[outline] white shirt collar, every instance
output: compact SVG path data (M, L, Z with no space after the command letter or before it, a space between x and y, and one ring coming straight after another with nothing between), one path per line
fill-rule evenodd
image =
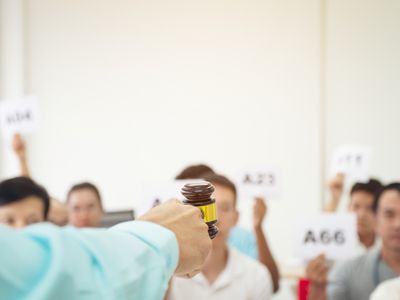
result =
M238 253L233 249L228 247L228 257L226 266L211 286L205 276L201 273L192 278L192 280L201 285L213 290L218 290L224 288L233 282L233 278L240 275L243 271L240 265L240 259L237 259Z

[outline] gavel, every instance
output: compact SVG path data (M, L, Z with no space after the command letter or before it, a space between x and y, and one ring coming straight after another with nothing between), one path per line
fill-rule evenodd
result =
M182 195L186 198L183 203L191 205L198 207L201 211L205 222L208 226L208 232L211 239L215 238L218 232L218 229L216 225L217 221L217 215L216 210L215 199L211 197L215 189L213 185L206 181L195 183L189 183L184 186L181 191Z

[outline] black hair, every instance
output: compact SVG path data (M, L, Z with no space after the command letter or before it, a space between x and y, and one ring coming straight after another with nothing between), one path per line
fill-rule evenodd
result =
M89 182L83 182L74 185L71 187L67 195L67 204L69 201L70 197L72 193L76 191L85 189L90 190L95 194L98 199L99 203L101 208L103 208L102 204L102 200L101 195L98 188L93 184Z
M204 164L200 164L196 165L192 165L187 167L178 174L178 175L174 178L178 180L189 179L198 179L209 173L215 173L213 169L210 167Z
M50 198L45 188L38 184L30 178L21 176L5 180L0 183L0 206L6 205L20 201L28 197L33 196L39 198L43 203L44 209L43 213L44 219L47 219L48 214L50 205Z
M237 190L234 183L231 181L226 177L225 176L214 173L209 173L204 176L201 178L209 182L214 185L218 185L229 189L234 193L234 197L235 205L236 207L237 197Z
M350 195L352 195L356 192L362 191L371 194L374 198L379 194L383 187L382 183L378 180L376 179L371 179L366 183L360 183L358 182L353 185L350 192Z
M379 204L380 199L385 192L388 191L397 191L400 195L400 183L398 182L394 182L396 183L392 183L385 186L381 189L379 194L376 196L374 201L373 208L374 212L378 212L377 211Z

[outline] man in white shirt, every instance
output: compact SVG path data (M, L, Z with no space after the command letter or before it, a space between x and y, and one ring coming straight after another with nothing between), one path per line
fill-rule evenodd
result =
M167 299L174 300L185 300L183 299L200 300L229 300L233 299L242 300L266 300L271 299L272 291L272 282L270 274L267 268L257 261L247 257L244 255L229 247L227 243L230 231L236 224L238 220L239 214L236 208L236 189L233 183L223 176L215 174L206 175L204 179L214 185L218 220L218 225L219 232L212 242L212 249L203 268L201 273L190 279L180 278L174 278L171 283L171 287Z

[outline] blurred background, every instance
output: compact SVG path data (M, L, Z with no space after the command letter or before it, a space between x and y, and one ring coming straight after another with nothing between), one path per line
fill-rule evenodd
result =
M369 173L386 182L400 180L399 140L400 84L400 2L396 0L253 0L218 1L141 0L0 0L0 99L14 99L24 95L35 95L38 99L40 118L39 131L26 137L29 147L29 160L33 177L59 199L64 199L71 184L84 180L95 182L102 192L107 211L136 208L140 200L143 183L171 180L185 166L195 163L205 163L228 176L249 165L273 165L279 168L282 179L282 195L279 200L270 202L266 224L268 239L279 262L290 256L291 219L300 214L320 211L325 195L334 149L345 144L367 144L373 151ZM16 164L7 141L2 138L0 178L16 175Z

